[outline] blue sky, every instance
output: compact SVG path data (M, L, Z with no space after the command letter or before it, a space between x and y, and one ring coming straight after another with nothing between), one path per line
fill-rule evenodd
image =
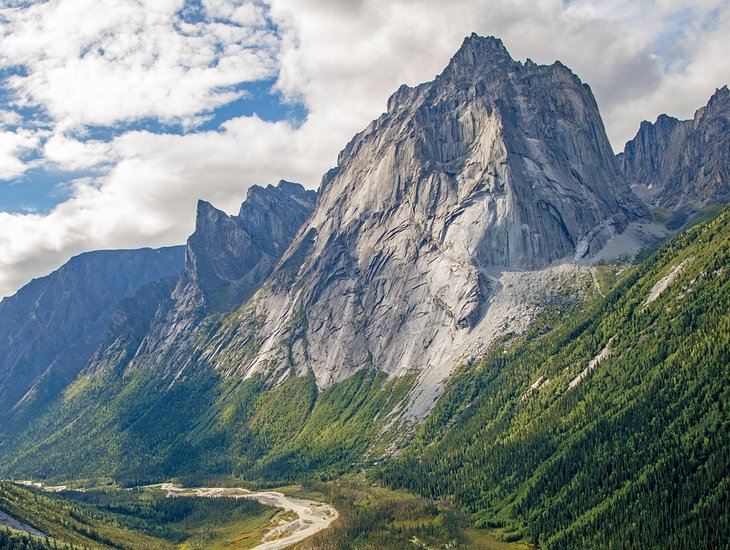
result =
M14 83L19 78L27 78L34 69L34 58L26 62L7 59L0 71L0 104L13 118L3 126L5 131L16 131L20 128L33 129L39 138L36 143L17 152L15 156L27 167L0 180L0 210L9 213L30 213L45 214L72 196L74 190L68 183L81 179L102 177L108 163L81 169L74 169L44 158L43 144L49 134L57 130L54 126L56 121L45 105L30 93L23 94ZM275 89L277 74L272 71L265 71L260 79L253 78L210 89L210 94L223 91L230 97L211 108L204 105L191 112L183 113L179 119L163 120L151 113L142 113L103 123L96 123L92 120L63 129L61 133L82 142L91 141L111 142L127 132L144 131L154 134L183 135L196 132L218 131L223 123L234 118L256 116L265 121L287 121L296 127L306 118L307 110L298 100L284 100L282 94ZM230 13L217 13L203 2L195 0L186 0L175 7L172 28L181 36L191 33L184 25L196 26L214 24L228 28L228 34L245 28L246 24ZM258 8L258 20L247 22L254 28L275 40L278 36L278 29L267 14L266 6L260 3L230 2L230 6L253 6ZM208 60L207 68L215 68L225 57L225 52L231 45L245 43L246 48L257 49L257 43L247 43L244 32L241 40L215 40L209 45L216 53ZM100 37L91 37L88 41L77 43L77 56L82 59L93 52L104 58L106 52ZM35 2L18 2L14 10L6 10L6 14L22 12L23 8L32 8ZM44 52L38 52L38 58L43 58ZM191 121L190 116L199 118Z
M0 5L0 296L10 294L30 279L56 269L72 255L91 249L182 244L193 229L195 202L202 197L228 212L236 212L250 185L274 183L282 178L316 188L323 173L335 164L339 150L385 108L388 96L403 83L414 85L436 76L469 33L500 36L514 58L548 64L559 58L592 87L615 150L634 134L641 120L654 120L661 112L687 119L730 77L727 52L730 47L730 0L450 0L81 0L48 0L41 2L5 2Z
M107 142L129 131L146 131L156 134L171 134L182 135L195 132L218 131L224 122L235 118L255 115L265 121L287 121L297 128L306 118L308 109L299 101L284 101L281 94L273 89L277 80L270 78L258 82L244 83L231 88L241 93L241 97L223 105L206 114L206 120L193 128L185 128L179 123L164 123L153 117L107 126L86 126L79 137L84 140L98 140ZM65 170L43 163L42 151L30 150L21 155L22 160L32 165L38 163L18 177L7 180L0 180L0 210L11 213L46 213L73 195L68 183L79 178L94 178L104 174L104 166L87 170ZM42 127L51 127L52 123L39 108L31 109L17 109L27 125L30 121ZM8 129L16 130L22 123L8 125Z

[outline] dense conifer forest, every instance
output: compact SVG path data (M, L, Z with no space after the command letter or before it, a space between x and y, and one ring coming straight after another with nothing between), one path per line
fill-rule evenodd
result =
M573 311L556 311L526 338L503 343L475 365L465 366L453 379L449 388L405 455L383 467L382 480L430 497L448 497L464 507L481 527L513 526L516 538L523 536L545 548L722 548L730 535L730 298L730 209L726 209L713 219L684 231L637 267L627 269L604 300ZM670 281L652 302L648 298L662 282Z

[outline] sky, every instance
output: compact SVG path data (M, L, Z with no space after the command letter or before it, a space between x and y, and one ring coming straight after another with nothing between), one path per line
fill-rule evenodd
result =
M615 151L634 135L642 119L654 121L661 112L688 119L719 87L730 83L730 0L196 0L0 0L0 296L8 296L30 280L56 269L74 255L89 250L182 244L193 230L196 202L200 197L229 212L235 212L252 184L266 185L285 178L315 189L349 139L385 110L387 99L402 83L413 85L435 78L470 33L499 36L515 59L549 64L559 58L592 87Z

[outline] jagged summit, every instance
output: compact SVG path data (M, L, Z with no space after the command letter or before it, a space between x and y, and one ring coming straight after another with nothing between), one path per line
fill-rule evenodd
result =
M281 180L277 186L251 186L237 216L231 216L203 200L199 201L195 231L187 241L185 269L178 280L169 303L163 302L139 350L139 354L175 348L192 334L200 321L207 315L231 311L245 303L269 275L316 204L317 192L305 189L302 185ZM101 353L99 363L107 364Z
M513 72L525 70L529 71L537 69L554 73L562 73L579 82L578 78L568 67L558 60L550 65L541 65L528 58L524 63L518 60L513 59L502 40L493 36L481 36L474 33L465 38L460 48L452 58L445 69L437 78L461 78L469 80L482 79L487 73L493 78L502 80L511 77Z
M643 121L636 136L626 144L623 152L618 155L621 169L634 190L650 204L676 211L690 212L715 204L721 204L730 200L730 91L726 85L717 89L705 106L697 110L692 119L682 121L664 114L660 115L654 123Z
M730 108L730 90L727 85L717 89L715 92L710 98L706 106L702 115L716 115L722 113L726 114ZM696 112L695 120L699 117Z
M208 307L214 310L226 311L243 304L271 271L301 225L309 215L316 201L316 193L307 190L299 184L282 181L276 186L270 185L266 187L254 186L250 188L237 216L230 216L205 201L199 201L196 228L187 243L186 267L181 285L185 286L192 285L188 292L199 293Z
M461 75L467 73L475 68L482 68L487 67L492 70L515 64L508 51L500 39L492 36L483 37L473 33L465 38L460 48L451 59L443 74L447 74L451 76Z
M502 270L542 269L560 262L586 259L600 250L607 240L647 213L621 176L591 92L563 65L522 64L513 60L499 39L469 36L444 71L432 81L414 87L402 86L389 100L388 111L354 137L338 156L338 165L323 177L317 207L254 300L256 311L245 313L265 322L252 333L248 316L232 341L261 342L257 352L241 359L235 345L220 350L213 360L218 364L235 364L240 373L261 372L274 381L291 372L313 372L320 388L348 377L357 369L373 367L397 376L417 369L435 387L456 363L454 353L470 335L483 334L485 343L499 332L490 316L490 299L499 289L498 277Z

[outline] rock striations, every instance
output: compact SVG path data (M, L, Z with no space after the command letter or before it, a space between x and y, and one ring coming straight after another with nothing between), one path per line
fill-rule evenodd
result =
M184 269L171 293L159 295L156 310L149 311L149 297L140 297L144 304L125 304L138 313L137 317L120 311L121 324L115 325L90 365L91 371L114 367L126 368L129 361L146 361L166 368L190 361L185 343L195 336L195 331L206 317L227 312L244 304L270 274L301 226L310 215L316 203L317 194L296 183L282 181L276 186L251 186L237 216L230 216L204 201L198 203L195 231L188 240Z
M666 115L660 115L655 123L643 122L636 136L626 144L623 152L618 157L626 178L636 192L651 204L672 210L683 209L695 210L715 204L730 202L730 90L725 86L716 91L706 106L697 111L693 119L681 121Z
M316 192L306 190L299 184L281 181L277 187L251 187L238 215L231 217L204 201L199 201L195 231L188 241L185 270L176 294L196 293L210 312L225 312L243 304L261 284L269 274L315 206Z
M172 279L160 271L106 297L107 275L86 274L92 288L62 284L48 296L48 305L38 309L40 290L27 290L0 306L0 350L12 350L0 358L0 406L16 403L61 351L74 360L54 387L61 388L81 371L68 401L59 398L42 417L51 458L68 454L82 441L106 441L116 429L125 444L145 440L140 431L156 429L160 418L170 419L175 426L155 439L169 461L168 474L185 461L192 469L200 457L188 449L193 439L222 465L228 454L256 459L274 441L252 424L251 391L263 392L297 374L307 377L291 381L316 401L317 388L328 388L367 368L405 379L409 394L386 422L420 420L432 409L447 377L460 362L480 356L497 337L523 332L547 302L559 306L594 284L586 264L639 248L651 225L648 208L629 187L649 191L655 204L694 207L722 200L727 188L727 88L720 90L692 122L661 117L654 126L647 123L618 159L613 155L591 90L560 62L547 66L513 60L499 39L471 35L436 79L415 87L402 86L388 101L387 111L351 140L322 181L318 194L291 183L252 188L238 215L231 216L200 201L195 228ZM42 471L58 462L38 453L36 443L19 422L4 437L0 423L0 452L23 445L13 464L34 464ZM57 342L54 338L67 307L77 328ZM106 410L86 376L95 378L111 406ZM49 342L47 358L33 342ZM129 268L111 263L102 269L121 272ZM99 303L85 306L85 292L100 290L88 296ZM100 446L100 452L115 453L118 445ZM53 323L35 321L33 316L52 316ZM260 405L273 392L255 397ZM8 375L17 381L9 394ZM96 327L90 340L84 327ZM181 418L169 418L178 405Z
M247 374L264 372L274 381L291 373L313 372L320 388L346 378L360 368L376 368L394 376L416 370L432 377L429 384L439 384L455 365L454 353L470 334L492 325L482 322L489 317L489 301L502 270L543 269L556 263L591 257L612 236L624 230L630 222L646 215L645 208L625 184L609 143L591 90L561 63L545 66L514 61L499 39L468 36L445 70L432 81L413 88L403 86L389 99L387 112L354 137L338 157L338 165L323 178L318 205L269 279L239 316L240 326L233 336L228 328L216 337L203 357L215 365ZM251 342L258 342L256 352L251 354Z

